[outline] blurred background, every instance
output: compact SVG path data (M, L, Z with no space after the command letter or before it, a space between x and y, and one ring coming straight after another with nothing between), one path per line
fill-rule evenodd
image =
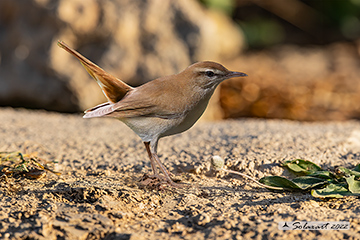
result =
M133 86L137 86L158 77L179 72L195 61L210 60L219 62L232 70L246 72L250 77L225 81L216 92L204 117L205 120L246 117L274 118L291 119L304 121L360 119L360 0L169 0L0 0L0 106L21 107L71 113L79 112L105 101L100 89L74 57L57 47L56 40L62 40L107 71Z

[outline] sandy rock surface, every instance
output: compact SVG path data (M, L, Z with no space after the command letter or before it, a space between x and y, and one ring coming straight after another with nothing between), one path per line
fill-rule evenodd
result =
M40 180L18 179L14 181L0 181L0 239L7 239L134 239L229 239L357 239L360 231L360 203L356 197L328 200L316 199L308 193L273 192L260 188L244 179L222 173L215 173L209 170L209 157L219 155L225 159L227 168L240 171L258 179L267 175L290 175L278 165L282 160L301 158L311 160L325 168L337 166L352 167L359 163L360 135L360 123L355 121L322 123L304 123L275 120L235 120L212 123L200 123L183 134L162 139L159 143L160 159L182 184L188 184L190 188L178 189L166 188L160 191L148 189L140 185L139 181L145 173L150 173L151 167L144 147L139 138L123 124L113 119L82 119L80 115L69 115L4 108L0 110L0 151L21 151L25 153L38 152L38 156L57 162L55 170L62 173L60 178L50 173ZM352 230L342 231L278 231L278 221L350 221Z

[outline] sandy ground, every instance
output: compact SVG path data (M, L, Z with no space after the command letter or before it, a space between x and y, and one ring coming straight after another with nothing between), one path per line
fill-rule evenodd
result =
M352 167L360 162L360 122L303 123L277 120L235 120L212 123L200 123L183 134L162 139L159 143L159 154L162 161L181 183L188 184L190 188L156 190L145 188L138 182L145 173L150 173L151 167L143 144L135 134L119 121L112 119L82 119L80 115L70 115L3 108L0 112L0 151L21 151L25 153L38 152L38 156L58 162L55 170L62 172L61 178L49 173L40 180L17 180L11 184L0 181L0 239L196 239L360 239L360 201L355 197L327 200L316 199L308 193L272 192L239 177L209 171L209 157L219 155L225 159L227 168L240 171L258 179L267 175L290 175L278 165L284 160L299 158L311 160L325 168L339 166ZM352 229L343 231L278 231L278 221L309 221L350 221Z

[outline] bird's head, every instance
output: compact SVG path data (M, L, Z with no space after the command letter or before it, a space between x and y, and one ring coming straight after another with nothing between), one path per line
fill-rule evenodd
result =
M187 78L194 84L204 89L214 89L218 84L227 79L237 77L244 77L248 75L241 72L236 72L230 71L220 64L214 62L206 61L204 62L199 62L191 65L182 72L187 75Z

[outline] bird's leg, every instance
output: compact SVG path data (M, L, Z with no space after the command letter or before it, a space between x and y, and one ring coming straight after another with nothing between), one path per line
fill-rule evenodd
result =
M150 147L150 142L144 142L144 144L146 148L147 152L149 156L152 169L155 176L158 176L158 174L155 164L154 159L151 152Z
M163 181L165 180L167 183L173 187L183 187L182 185L174 183L172 179L171 179L167 170L162 164L160 161L158 156L156 152L157 145L156 143L152 146L152 150L150 147L150 142L144 142L144 144L145 146L150 159L152 169L154 174L153 176ZM158 173L155 163L156 162L162 172L163 172L165 179L161 177Z
M174 182L173 181L170 177L167 170L160 161L160 160L156 152L154 152L153 154L152 152L153 158L154 156L156 162L165 176L166 180L170 186L171 185L173 187L179 188L181 187L185 187L181 184L178 184Z

